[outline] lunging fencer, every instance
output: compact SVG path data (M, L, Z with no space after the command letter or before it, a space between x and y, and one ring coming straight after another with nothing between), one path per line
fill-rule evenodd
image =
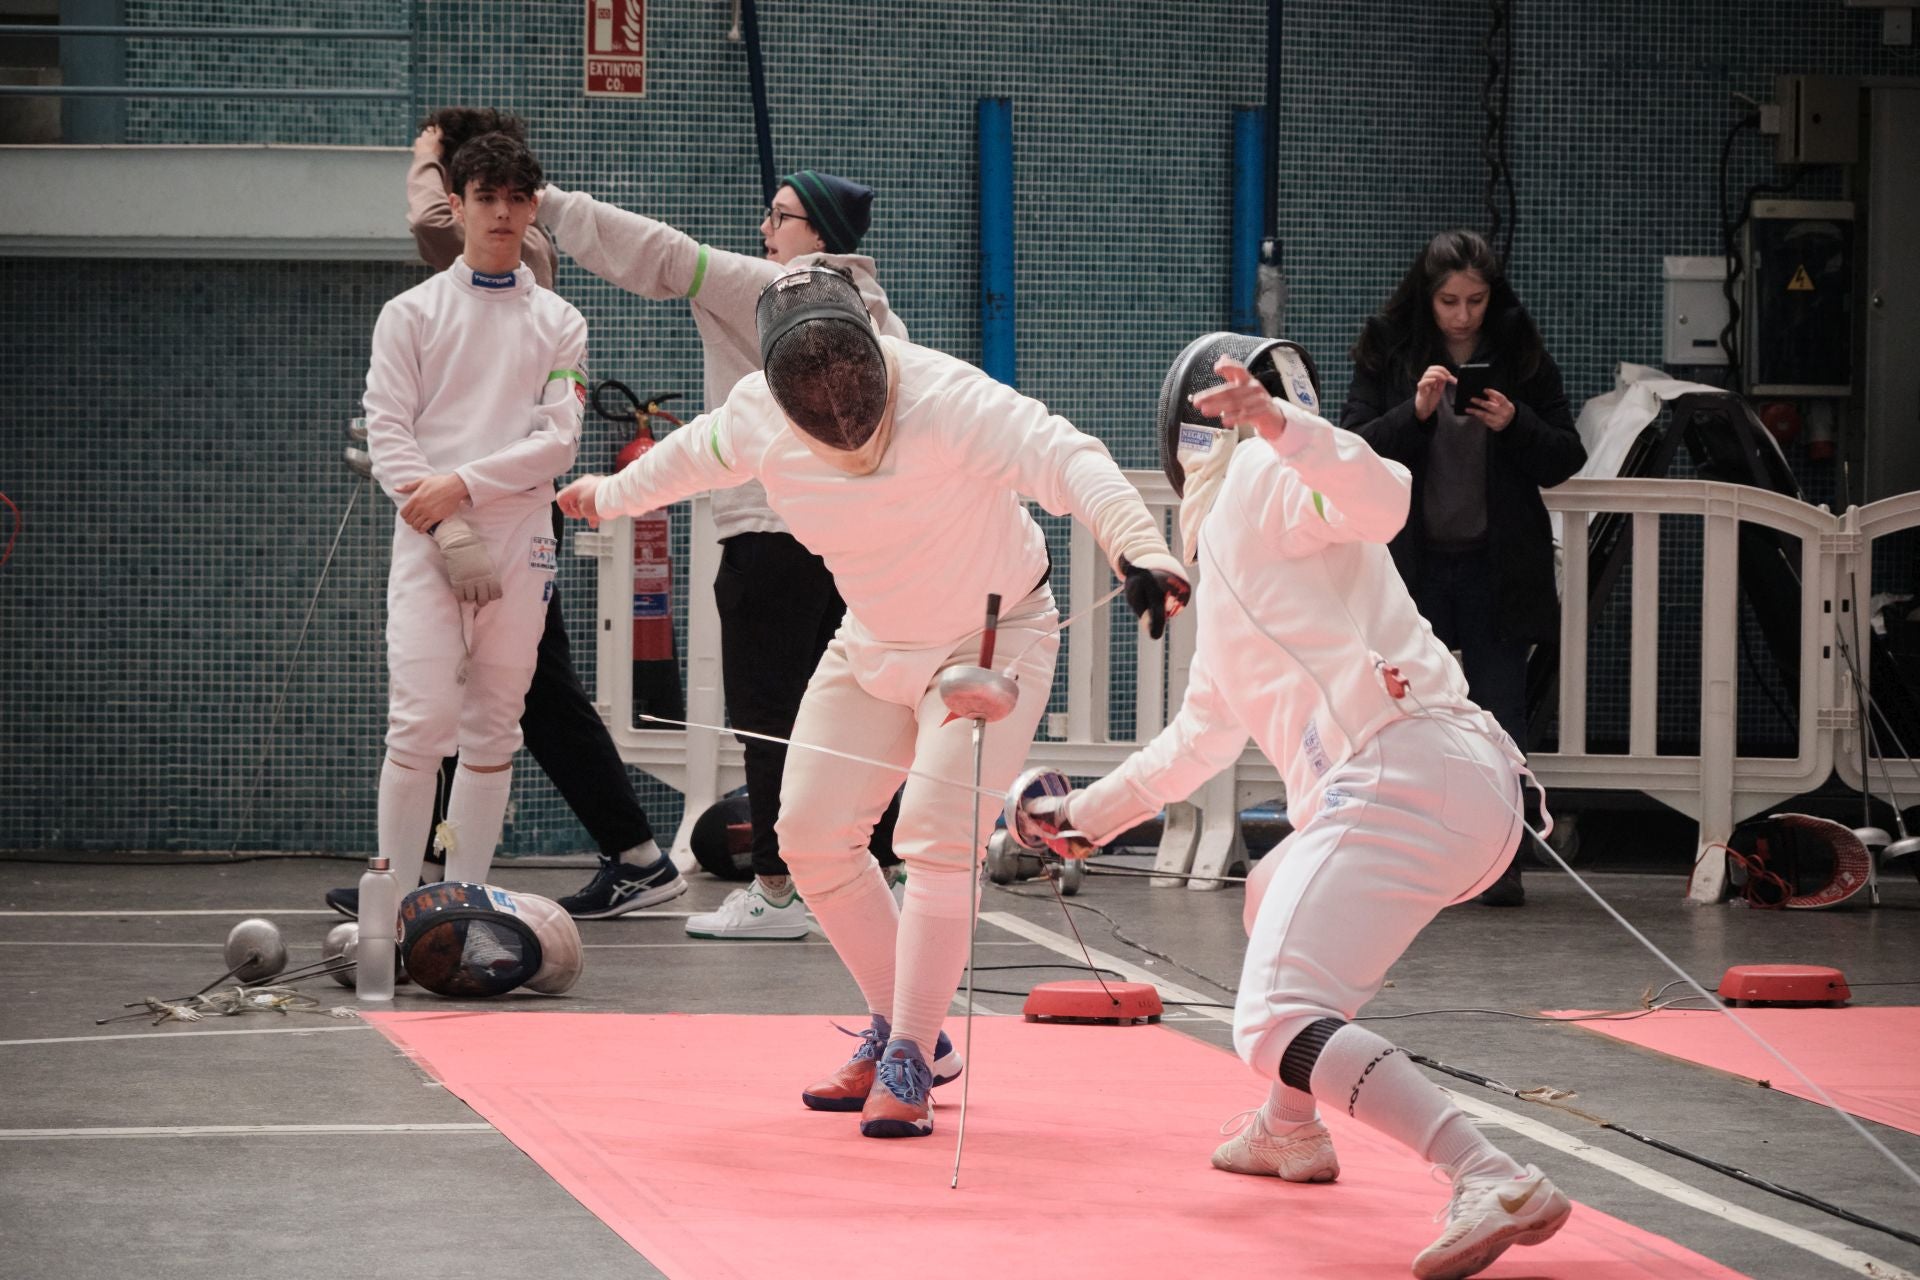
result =
M1009 801L1015 825L1078 857L1197 788L1240 756L1250 736L1283 776L1294 832L1260 862L1248 883L1245 919L1249 940L1233 1022L1236 1049L1270 1091L1212 1157L1216 1168L1303 1183L1333 1181L1340 1167L1315 1099L1389 1135L1445 1170L1453 1185L1446 1229L1412 1264L1420 1278L1472 1276L1512 1244L1539 1244L1561 1228L1571 1204L1540 1172L1503 1154L1388 1040L1350 1021L1383 984L1389 967L1444 907L1473 898L1502 874L1524 830L1517 803L1525 761L1493 718L1469 699L1460 668L1415 608L1385 546L1408 518L1410 473L1321 417L1317 377L1304 350L1286 342L1215 333L1192 343L1170 371L1159 402L1163 460L1177 493L1184 555L1198 564L1197 647L1182 708L1165 730L1106 777L1072 792L1059 774L1027 774Z
M524 144L497 132L471 140L452 158L453 208L465 227L465 249L449 268L385 303L376 326L364 400L374 476L397 507L387 599L388 729L378 795L378 846L401 887L415 885L423 860L440 760L457 752L460 760L446 810L453 837L445 868L449 881L485 882L503 823L525 696L533 674L557 562L550 511L554 480L574 465L585 390L586 322L572 305L537 284L521 257L521 242L534 216L541 169Z
M809 683L794 727L793 742L887 760L895 769L856 766L814 750L789 753L781 793L779 842L797 887L862 992L872 1020L851 1060L801 1095L812 1110L862 1112L861 1133L873 1137L923 1136L933 1130L930 1088L958 1077L963 1065L941 1028L965 965L981 849L969 845L976 816L990 826L994 803L964 786L974 777L973 725L950 716L935 687L943 669L980 662L982 608L991 593L1003 597L996 667L1012 671L1020 690L1012 713L984 728L983 785L1003 790L1020 769L1048 699L1058 645L1046 542L1020 495L1086 523L1157 632L1188 589L1155 521L1099 440L958 359L876 333L858 289L842 274L815 266L780 276L761 293L756 314L763 369L743 378L720 411L701 416L614 477L582 476L560 494L563 511L592 520L640 513L701 492L760 480L774 509L803 544L823 558L847 603L847 614ZM870 828L905 779L894 847L910 868L903 909L867 850Z

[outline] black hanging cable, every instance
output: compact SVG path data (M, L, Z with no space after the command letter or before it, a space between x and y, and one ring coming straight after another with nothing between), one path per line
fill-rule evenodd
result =
M1517 200L1512 174L1508 123L1510 107L1513 46L1510 0L1489 0L1489 26L1485 40L1486 69L1481 96L1487 124L1482 143L1482 156L1487 168L1485 192L1489 243L1503 263L1509 262L1517 229Z

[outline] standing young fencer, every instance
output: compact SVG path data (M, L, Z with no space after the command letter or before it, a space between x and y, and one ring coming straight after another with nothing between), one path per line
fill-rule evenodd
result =
M1408 515L1410 473L1320 417L1317 381L1303 351L1289 343L1219 334L1196 340L1171 369L1160 400L1163 459L1181 501L1182 549L1201 566L1196 652L1182 709L1164 731L1105 778L1063 796L1026 791L1017 803L1063 852L1084 853L1194 790L1240 756L1250 736L1283 776L1294 832L1259 863L1247 887L1248 946L1234 1020L1235 1046L1270 1092L1212 1159L1217 1168L1299 1182L1333 1181L1339 1168L1316 1098L1403 1143L1445 1170L1454 1185L1445 1232L1412 1265L1420 1278L1472 1276L1511 1245L1543 1242L1566 1221L1571 1204L1540 1172L1501 1153L1390 1041L1349 1021L1381 987L1389 967L1442 908L1474 897L1502 873L1523 831L1517 805L1524 760L1494 719L1469 700L1460 668L1415 608L1385 548Z
M643 512L693 494L758 480L796 538L823 557L847 603L847 615L807 687L793 732L795 742L889 761L891 769L860 765L798 746L787 756L778 835L795 883L863 994L872 1020L850 1062L802 1094L810 1109L862 1112L861 1133L878 1138L931 1133L931 1086L958 1076L961 1065L941 1027L966 962L979 849L969 843L976 815L990 826L993 803L942 780L972 782L972 726L951 719L934 685L944 668L980 661L982 615L990 593L1006 600L994 666L1010 669L1021 689L1015 710L984 729L984 785L1004 789L1020 768L1048 699L1058 642L1046 542L1019 495L1086 523L1127 585L1130 603L1160 627L1187 587L1155 521L1100 442L963 361L875 333L858 289L836 271L811 267L776 278L757 304L764 371L743 378L720 411L700 417L614 477L582 476L561 493L562 510L593 520ZM867 850L868 834L908 769L894 844L910 871L902 909Z
M378 843L400 885L416 884L431 822L439 761L458 750L460 760L446 810L453 837L446 868L449 880L484 882L504 819L525 694L532 676L556 566L550 511L554 479L573 466L585 393L586 322L572 305L537 284L521 257L521 242L534 217L541 168L523 143L497 132L472 139L453 157L451 205L465 229L465 249L449 268L386 303L376 326L364 400L374 475L397 507L388 590L389 724L378 795Z
M801 939L809 932L806 906L797 895L781 853L776 821L787 748L771 740L791 735L802 695L846 608L822 559L793 537L756 481L715 493L712 508L723 556L713 587L721 625L722 677L730 724L757 736L741 737L752 831L753 884L730 894L718 910L688 917L687 934L716 940ZM662 222L550 184L543 190L539 219L580 266L625 289L651 299L686 299L702 342L706 412L718 411L741 378L760 367L761 351L754 311L762 289L791 266L828 265L852 277L879 332L906 340L906 328L890 307L872 258L856 251L868 228L874 191L834 175L803 169L784 178L758 227L765 255L759 258L706 245ZM890 836L896 811L891 805L870 842L875 858L898 873Z

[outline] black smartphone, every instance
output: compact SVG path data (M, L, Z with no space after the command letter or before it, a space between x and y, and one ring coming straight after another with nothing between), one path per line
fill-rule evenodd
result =
M1452 389L1452 406L1455 413L1464 415L1474 400L1482 396L1491 386L1491 365L1487 363L1468 363L1459 366L1456 371L1456 380Z

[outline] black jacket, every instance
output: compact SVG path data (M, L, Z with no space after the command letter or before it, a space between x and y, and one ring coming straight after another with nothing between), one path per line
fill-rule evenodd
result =
M1539 642L1557 637L1558 611L1550 521L1539 490L1565 481L1585 463L1586 454L1577 434L1557 366L1545 355L1532 377L1521 379L1494 354L1490 358L1493 386L1515 403L1515 418L1503 432L1487 431L1488 550L1498 573L1499 631L1508 638ZM1414 381L1403 376L1373 376L1356 369L1339 425L1362 436L1377 453L1407 465L1414 479L1408 523L1390 544L1390 552L1410 589L1418 585L1428 551L1423 509L1423 481L1435 420L1415 418Z

